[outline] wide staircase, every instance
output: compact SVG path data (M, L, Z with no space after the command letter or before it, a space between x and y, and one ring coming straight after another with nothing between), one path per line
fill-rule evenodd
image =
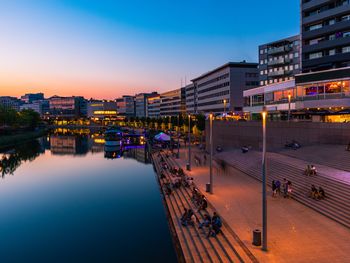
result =
M343 225L350 228L350 185L331 178L324 174L319 173L315 176L307 176L303 174L306 165L300 168L300 163L294 164L290 161L284 161L279 154L271 153L267 153L267 182L270 187L273 179L282 182L284 178L292 182L292 190L291 198L292 198ZM244 154L239 150L235 150L228 153L217 154L214 159L224 160L228 165L247 174L260 181L262 180L262 175L261 152L251 151ZM309 197L310 190L313 183L316 187L322 186L326 193L326 198L322 200L316 200Z
M297 150L283 149L279 153L292 157L310 162L316 164L320 164L342 170L350 172L350 152L345 150L347 145L328 145L324 144L322 145L304 146Z
M197 211L197 209L191 200L191 188L182 186L179 188L174 188L170 196L163 193L169 212L175 230L180 244L185 262L258 262L257 260L244 244L227 224L223 219L222 232L214 237L207 237L208 229L199 229L197 224L185 226L182 225L180 219L185 208L191 208L195 213L198 222L204 220L204 214L208 214L212 215L215 210L210 204L206 211ZM168 169L162 169L160 160L162 156L164 161L165 160L169 167L179 167L172 157L168 157L162 153L160 157L156 152L152 156L154 166L158 175L161 188L163 190L163 185L168 182L171 182L171 174ZM161 172L166 176L162 180L159 176Z

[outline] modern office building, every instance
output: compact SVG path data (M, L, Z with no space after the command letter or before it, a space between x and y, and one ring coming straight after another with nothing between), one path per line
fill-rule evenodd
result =
M302 50L302 66L303 72L319 71L345 67L350 67L350 0L301 0L301 28Z
M186 99L185 88L180 88L178 89L173 90L160 94L161 103L160 101L160 116L177 116L186 112Z
M195 104L196 98L196 88L194 84L192 82L191 84L184 86L185 90L186 108L186 112L191 114L195 114L197 111L196 102Z
M87 116L88 118L92 118L95 120L103 120L110 119L108 120L116 119L118 114L117 109L117 105L116 101L112 101L102 100L98 101L94 100L96 101L89 101L87 104Z
M82 97L74 97L76 96L69 97L65 97L53 96L48 99L49 101L49 105L50 109L49 112L48 117L71 118L87 117L87 105L86 100Z
M4 96L0 96L0 105L6 109L12 109L18 111L20 110L20 105L24 103L16 97Z
M146 108L147 104L147 98L149 97L157 94L157 92L153 92L151 93L144 93L136 94L135 97L135 116L139 118L146 117L147 117L147 112Z
M244 111L253 119L258 118L264 105L268 111L270 118L278 120L282 119L286 119L290 111L290 119L308 119L314 121L339 122L345 122L350 121L350 68L335 69L318 72L305 73L296 76L295 80L292 80L264 86L249 90L244 91L245 103Z
M257 87L259 84L258 69L258 63L248 63L244 61L242 62L229 62L192 80L194 87L193 107L189 108L191 111L193 108L196 113L210 113L208 112L221 113L231 111L237 113L242 111L244 102L243 97L243 91L249 89ZM188 88L188 95L191 90Z
M49 113L49 101L47 100L33 100L29 103L22 104L20 107L20 110L26 109L30 109L40 114L40 116L44 116L42 115Z
M265 44L259 46L259 81L260 86L266 85L270 84L289 80L293 79L295 75L301 73L300 53L300 49L301 45L300 40L300 35L290 37Z
M135 97L133 96L125 95L120 98L116 98L118 115L128 117L134 117L135 115Z
M151 96L147 98L147 105L146 110L147 108L147 114L146 112L147 117L152 118L159 118L160 116L160 109L161 99L159 94L157 94L152 96Z
M44 94L42 93L28 93L26 94L22 96L21 95L21 99L24 103L28 103L29 104L35 101L42 100L44 100Z

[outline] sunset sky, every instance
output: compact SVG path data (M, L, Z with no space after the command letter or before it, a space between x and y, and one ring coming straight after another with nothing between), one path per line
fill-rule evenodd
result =
M10 0L0 0L0 95L19 96L29 92L44 92L46 97L54 95L82 95L86 97L113 99L124 94L132 95L139 92L162 91L179 88L186 75L187 83L190 79L229 61L243 61L257 62L257 49L260 44L297 34L299 30L299 0L244 1L224 0L137 1L98 1Z

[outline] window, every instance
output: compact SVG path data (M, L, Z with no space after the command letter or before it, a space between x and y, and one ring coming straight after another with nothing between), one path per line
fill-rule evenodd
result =
M335 55L336 51L335 49L331 49L330 51L329 49L329 55L332 56L330 55Z
M350 46L347 46L342 48L342 53L349 53L350 51Z
M290 65L289 68L289 70L293 70L293 65Z
M343 33L343 37L349 37L350 35L350 31L345 32Z
M317 44L323 40L324 39L322 36L321 38L313 39L309 41L309 45L313 45Z
M310 53L309 55L309 59L314 59L321 58L323 56L322 52L318 52L314 53Z
M299 40L295 40L297 41L294 41L294 46L298 46L299 44Z
M267 59L266 60L265 58L264 63L267 64Z
M295 69L299 69L299 64L295 64L294 67Z
M332 25L335 24L335 19L332 19L328 21L328 25Z
M315 24L317 25L313 25L309 26L309 31L316 30L322 28L322 24Z
M262 61L261 59L260 64L263 65L264 63L263 59Z
M261 56L264 52L264 50L262 48L260 51Z
M345 21L350 20L350 14L346 15L341 18L341 21Z
M267 85L268 83L267 79L266 81L265 79L264 84Z
M335 34L331 34L333 35L329 35L328 39L330 40L334 40L336 38Z
M289 58L292 59L293 59L293 54L289 54Z
M288 70L288 66L285 66L284 69L287 70Z
M260 75L263 75L264 73L264 71L260 71Z
M298 58L299 57L299 53L297 52L295 52L294 55L295 58Z
M260 85L263 86L264 85L264 81L260 81Z

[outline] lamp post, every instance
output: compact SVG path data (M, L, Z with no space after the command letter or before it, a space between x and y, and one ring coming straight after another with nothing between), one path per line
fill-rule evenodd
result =
M289 91L288 96L288 123L290 121L290 117L291 103L291 95Z
M210 117L210 193L213 194L213 176L212 165L213 149L213 119L213 115L211 112Z
M267 183L266 176L266 121L267 113L265 105L263 108L262 114L263 142L262 163L262 222L262 233L263 237L262 248L263 251L267 251L267 207L266 186L266 181Z
M226 99L223 100L224 104L224 115L226 115L226 101L227 103Z
M189 144L188 151L188 159L187 170L190 171L191 169L191 116L189 113L188 118L189 122L188 137L188 146Z
M180 113L178 116L178 123L177 127L178 125L177 130L177 140L178 138L177 143L177 159L179 159L179 146L180 148L179 143L179 136L180 138L179 132L180 126L179 128L180 120Z

